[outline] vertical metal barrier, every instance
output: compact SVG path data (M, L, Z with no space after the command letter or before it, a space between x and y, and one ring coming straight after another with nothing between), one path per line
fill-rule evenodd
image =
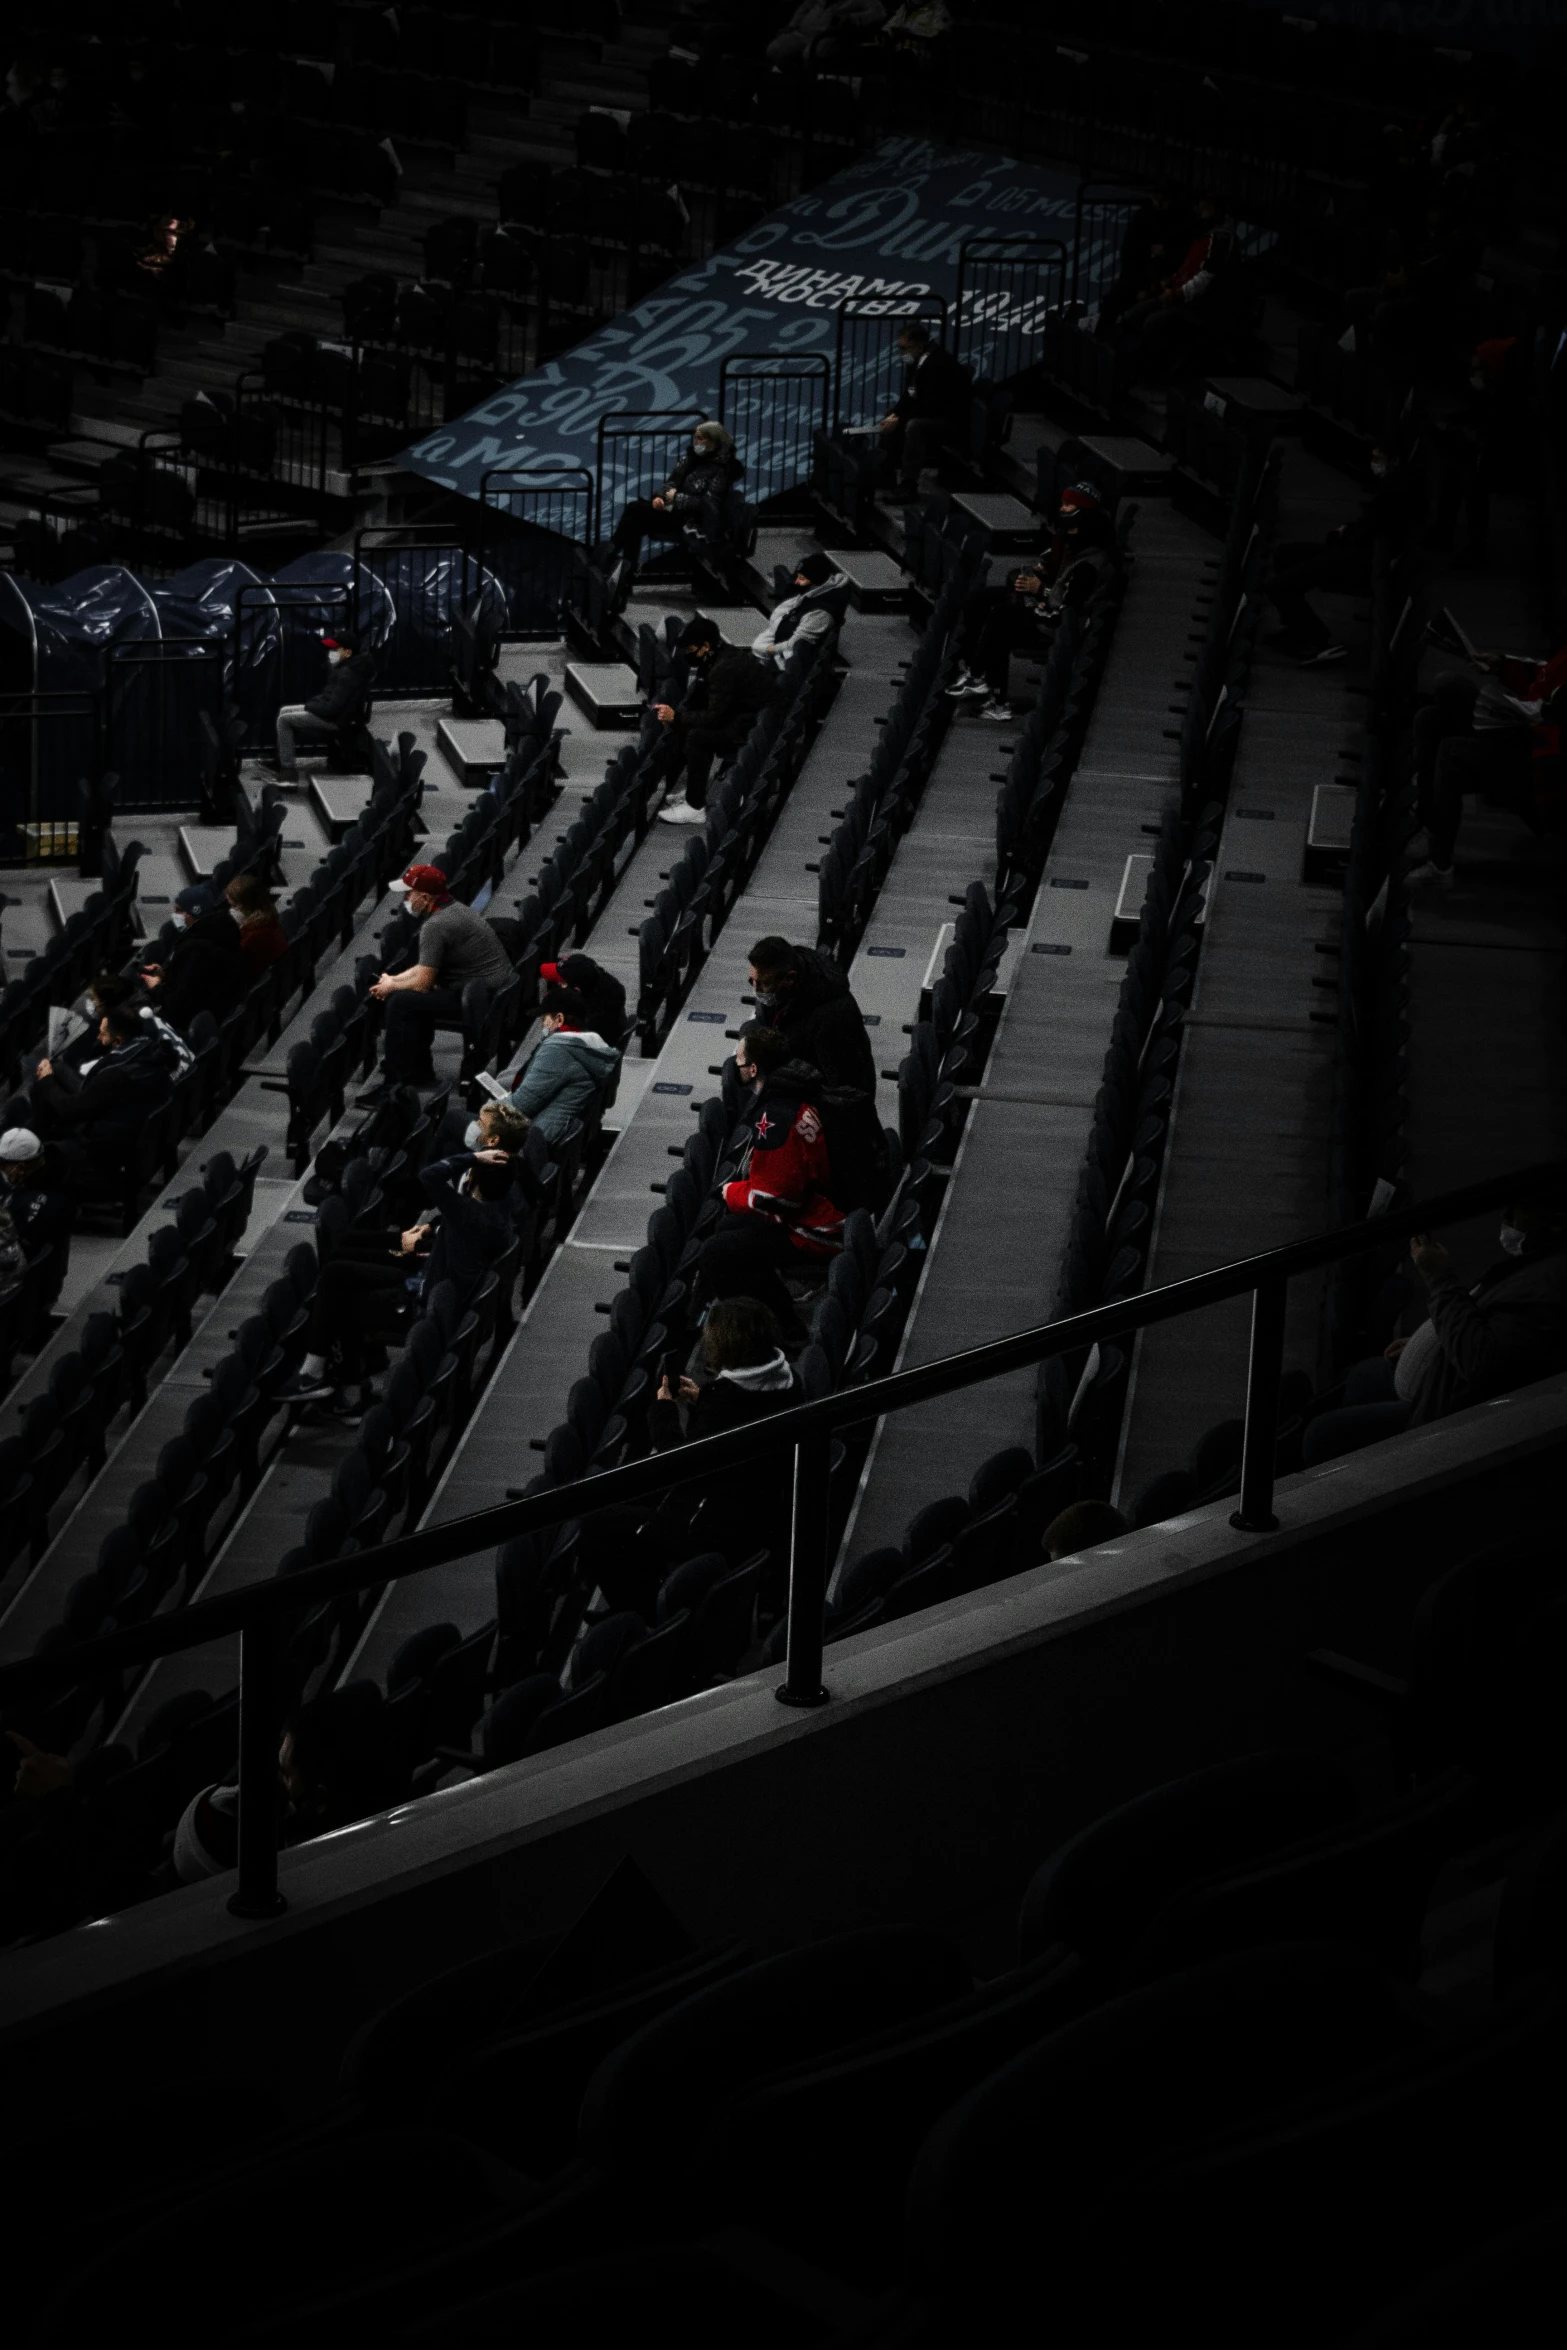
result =
M1231 1515L1231 1525L1242 1532L1272 1532L1279 1525L1272 1508L1287 1302L1287 1275L1275 1274L1262 1281L1254 1292L1244 1429L1240 1507Z
M1069 296L1071 303L1091 302L1114 281L1125 229L1137 207L1152 200L1152 188L1127 185L1124 181L1096 181L1086 178L1079 183L1074 200L1074 221Z
M243 729L241 749L248 756L269 755L274 749L276 718L280 707L301 703L319 691L327 676L326 656L319 640L335 626L348 626L350 590L346 583L257 581L242 583L237 590L226 664L228 697L240 713Z
M202 804L205 739L203 714L216 726L221 716L225 646L219 638L165 639L111 646L105 659L102 735L106 764L121 778L115 801L117 811L194 809Z
M1002 384L1014 381L1042 360L1048 321L1065 299L1069 257L1064 243L1057 239L992 234L967 239L960 248L952 343L955 355L978 381Z
M628 502L657 495L689 443L695 427L706 417L702 409L652 411L615 410L599 418L596 440L596 493L593 528L595 542L609 536Z
M221 478L220 418L211 448L201 455L190 447L180 430L148 429L139 436L135 479L111 476L104 496L132 567L149 576L164 576L184 566L201 547L227 547L230 542L229 504L218 484Z
M507 633L544 636L561 634L578 549L588 546L593 526L595 482L590 468L563 464L487 470L481 477L477 516L477 546L464 586L464 606L468 609L488 578L497 583L505 599Z
M832 375L831 429L834 435L875 425L890 412L902 390L906 363L896 344L899 327L913 317L922 321L938 344L948 341L948 307L943 297L926 294L915 299L849 297L837 310Z
M0 694L0 865L26 865L64 860L77 854L78 828L84 814L80 786L91 784L103 771L101 694L85 689L77 692Z
M235 387L234 476L234 539L236 543L247 526L300 521L320 524L328 488L329 422L325 401L296 399L269 392L260 374L241 375Z
M733 435L746 469L741 486L753 506L810 482L816 436L828 423L833 368L824 352L742 352L726 356L720 364L718 417Z
M444 695L450 688L452 627L463 608L465 575L471 559L469 547L454 538L446 525L366 528L355 533L351 610L362 616L384 595L391 605L390 633L377 646L381 656L375 691L380 697Z

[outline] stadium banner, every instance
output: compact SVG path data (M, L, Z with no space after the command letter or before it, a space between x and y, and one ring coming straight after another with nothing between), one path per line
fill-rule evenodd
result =
M399 462L447 489L478 499L482 476L496 468L594 464L599 420L610 411L717 412L721 363L747 353L834 355L838 307L849 299L863 317L884 309L890 344L899 315L912 315L937 297L951 309L958 293L960 250L971 240L1058 239L1070 270L1078 174L900 137L756 223L742 238L681 272L579 344L422 439ZM1047 308L1039 280L971 269L965 279L967 323L960 354L984 371L987 343L1008 353L1007 374L1043 333ZM1123 211L1095 209L1086 222L1079 290L1090 299L1117 252ZM746 488L754 500L795 485L809 467L790 451L750 465ZM768 478L783 466L795 478Z

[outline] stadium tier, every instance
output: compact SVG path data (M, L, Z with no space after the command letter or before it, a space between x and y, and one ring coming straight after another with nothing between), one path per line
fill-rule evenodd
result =
M1175 2316L1220 2344L1421 2345L1529 2328L1559 2247L1567 1770L1559 1727L1567 1401L1567 1025L1563 1012L1563 312L1556 36L1444 21L1444 37L1234 4L612 0L530 10L264 6L221 21L174 3L53 22L24 8L6 86L0 439L0 2014L16 2170L8 2310L20 2341L72 2345L151 2294L173 2341L455 2343L500 2320L552 2345L664 2320L695 2340L921 2350L1038 2330L1136 2339Z

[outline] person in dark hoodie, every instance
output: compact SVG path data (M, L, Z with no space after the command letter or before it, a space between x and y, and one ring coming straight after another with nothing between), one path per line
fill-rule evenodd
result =
M792 1456L782 1451L776 1463L758 1463L690 1479L666 1492L655 1505L621 1505L593 1513L582 1520L580 1555L589 1580L615 1608L631 1608L653 1621L659 1585L670 1569L697 1550L718 1549L734 1564L765 1547L780 1562L788 1557ZM660 1452L733 1431L799 1401L798 1383L782 1348L779 1324L764 1302L742 1294L716 1301L707 1313L691 1377L666 1364L656 1399L648 1407L647 1427L652 1447ZM701 1504L704 1520L694 1538L691 1519Z
M239 927L224 899L204 885L193 885L177 893L175 911L185 928L165 964L149 963L140 973L159 1015L184 1036L198 1012L206 1009L220 1022L248 990L252 975L244 953Z
M366 696L379 667L377 657L341 633L322 639L329 666L328 678L318 692L302 705L289 705L279 710L277 724L277 769L284 777L296 777L299 749L306 745L320 746L336 739L347 721L366 709Z
M558 961L540 964L540 977L546 987L574 990L583 1002L586 1013L585 1028L618 1046L624 1038L627 1024L626 991L622 982L587 955L578 951Z
M875 1062L863 1018L844 976L828 959L816 951L771 934L757 941L748 956L748 979L760 1025L775 1028L787 1039L793 1058L811 1066L828 1087L853 1087L875 1099L877 1085Z
M613 562L610 578L612 596L619 609L629 595L645 538L681 539L690 531L709 544L721 537L729 494L744 471L729 431L714 419L696 426L689 451L672 467L669 480L654 497L629 500L609 541Z
M1428 1233L1413 1237L1409 1255L1426 1288L1427 1315L1409 1335L1395 1338L1382 1356L1353 1365L1345 1381L1344 1403L1307 1423L1302 1456L1309 1467L1567 1369L1567 1193L1559 1191L1505 1206L1498 1236L1503 1253L1471 1287L1459 1276L1450 1251Z
M529 1120L549 1143L557 1143L575 1120L585 1121L612 1105L617 1088L622 1056L619 1047L589 1028L584 1000L571 988L548 988L541 1002L541 1019L545 1034L527 1063L515 1078L508 1105Z
M98 1027L103 1053L80 1078L46 1058L38 1063L33 1098L33 1128L44 1139L57 1141L58 1161L69 1190L80 1194L123 1164L125 1153L138 1127L168 1102L170 1083L162 1047L131 1008L116 1004L105 1012Z
M708 779L716 756L742 747L758 714L775 697L777 672L772 663L758 658L753 651L725 645L715 621L697 613L683 632L677 646L690 662L690 681L679 709L668 703L654 704L654 716L671 731L670 789L683 769L685 781L685 801L663 807L659 820L671 824L699 824L704 821Z
M365 1380L369 1351L399 1340L418 1312L421 1299L441 1281L450 1281L464 1300L510 1243L515 1226L510 1203L515 1169L507 1151L488 1149L459 1153L424 1168L421 1179L427 1199L439 1213L439 1222L420 1222L405 1230L343 1236L338 1249L323 1268L313 1301L306 1353L300 1372L276 1391L285 1403L324 1403L343 1413L350 1410L346 1389Z

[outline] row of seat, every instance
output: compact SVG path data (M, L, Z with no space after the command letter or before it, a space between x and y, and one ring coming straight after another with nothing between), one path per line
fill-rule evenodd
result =
M1065 614L1058 626L1040 676L1035 703L1021 723L1018 739L1000 776L996 804L996 887L1026 902L1037 888L1078 758L1097 689L1110 652L1123 594L1122 577L1115 575L1082 614ZM1136 509L1131 509L1120 527L1127 534Z

